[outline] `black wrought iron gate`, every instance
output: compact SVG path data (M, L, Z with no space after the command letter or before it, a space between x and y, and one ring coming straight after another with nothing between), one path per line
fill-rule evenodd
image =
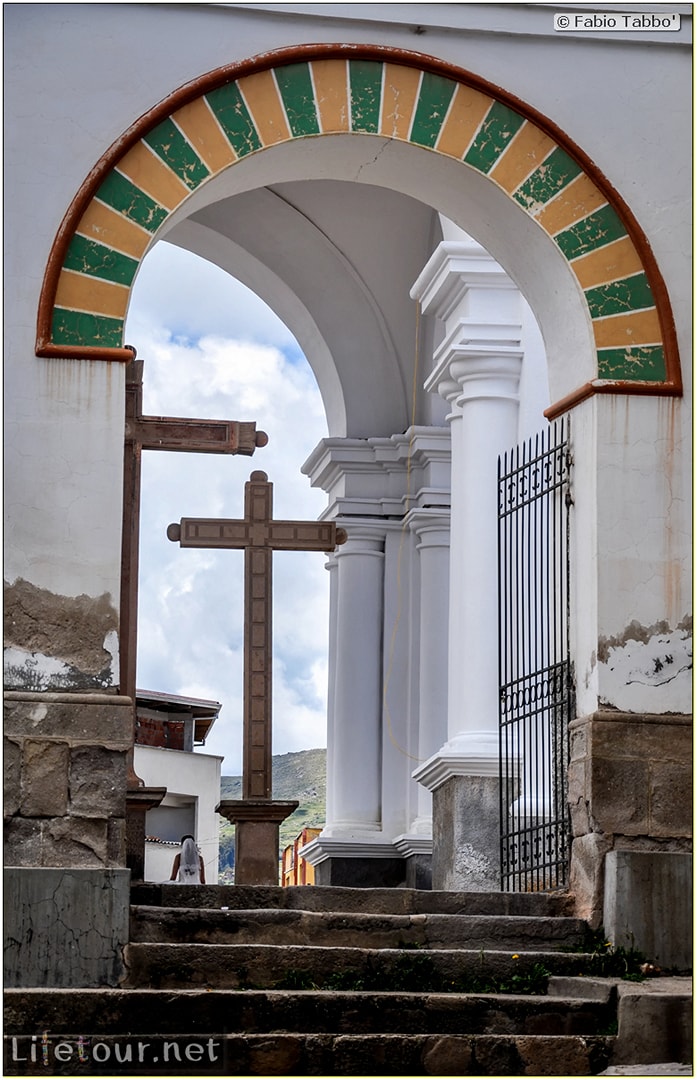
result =
M540 891L562 887L567 881L570 835L566 787L569 749L568 725L573 715L574 692L569 643L569 525L571 456L569 419L564 417L499 459L499 611L501 850L501 886L503 891Z

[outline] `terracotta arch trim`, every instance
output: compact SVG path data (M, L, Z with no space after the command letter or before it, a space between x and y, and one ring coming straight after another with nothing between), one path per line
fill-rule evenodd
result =
M500 88L458 68L420 54L374 46L314 45L282 50L218 69L184 86L139 119L100 159L77 193L56 236L47 265L39 306L36 352L38 356L126 360L133 354L121 343L130 290L140 262L162 224L201 184L250 154L289 140L340 133L372 135L405 141L458 161L488 177L547 233L567 261L584 294L596 342L597 377L564 400L571 403L598 392L680 394L681 382L675 331L667 291L646 238L625 203L591 161L550 120Z

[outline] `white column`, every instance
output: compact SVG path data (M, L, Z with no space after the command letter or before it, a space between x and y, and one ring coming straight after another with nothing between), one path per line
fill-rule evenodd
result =
M419 556L420 623L419 636L419 710L418 755L421 761L427 761L447 739L448 697L448 617L450 534L449 516L441 510L419 509L409 513L409 526L417 537L417 549ZM410 834L432 836L432 796L425 786L418 785L417 815L409 829Z
M334 775L336 758L334 752L335 699L336 637L338 598L338 569L335 554L329 556L325 567L330 575L329 606L328 676L327 699L327 740L325 821L331 821L333 816Z
M384 549L384 534L372 527L347 523L348 540L336 553L338 579L334 685L332 819L328 821L322 835L335 837L341 834L358 834L377 831L381 828L381 736L382 686L381 669Z
M474 241L441 243L411 292L422 301L423 310L433 312L445 323L446 337L434 357L434 368L425 385L449 401L452 459L448 692L448 740L441 750L413 775L432 789L451 775L495 775L498 771L498 668L497 455L517 442L519 380L522 361L521 294L499 265Z

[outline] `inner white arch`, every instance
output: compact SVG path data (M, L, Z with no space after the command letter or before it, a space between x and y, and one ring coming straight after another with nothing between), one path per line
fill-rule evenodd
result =
M405 292L399 278L414 280L441 234L434 226L438 211L480 242L511 276L531 306L541 330L548 362L550 401L559 400L596 376L596 358L591 323L581 290L564 257L546 233L498 187L479 172L442 155L394 140L360 135L332 135L281 144L245 158L198 189L166 222L160 235L200 252L251 283L283 316L303 347L322 391L332 436L389 435L407 426L414 348L404 342L413 337L414 311L392 305L393 319L388 318L389 290ZM368 283L366 261L345 260L347 235L372 247L371 266L380 268L381 280ZM333 209L327 218L318 181L341 181L345 195L325 200ZM355 185L372 187L371 203L364 193L362 219L354 211L360 200ZM377 311L369 295L380 294ZM194 225L209 231L195 234ZM267 268L260 276L258 263Z
M316 520L326 503L324 493L311 488L300 470L307 455L327 432L323 405L314 377L293 337L266 305L223 271L165 243L157 246L147 256L133 294L127 333L144 365L144 413L253 421L269 434L269 444L251 457L145 451L142 464L139 621L137 681L139 688L220 701L224 705L205 745L205 753L224 755L223 774L241 773L243 666L243 557L241 551L184 551L166 538L167 524L184 516L241 517L245 482L254 469L265 469L274 485L274 513L278 517ZM274 557L274 754L326 746L328 579L322 554L278 552Z

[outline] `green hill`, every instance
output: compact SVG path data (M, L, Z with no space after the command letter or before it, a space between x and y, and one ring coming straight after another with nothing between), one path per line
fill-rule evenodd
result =
M296 838L299 832L306 827L322 827L325 820L326 790L326 749L313 749L281 755L274 755L272 759L272 792L275 799L287 800L298 799L300 806L280 827L280 846L281 850ZM220 818L219 883L230 882L234 863L234 825ZM221 799L238 799L242 797L242 776L222 776L221 781Z

